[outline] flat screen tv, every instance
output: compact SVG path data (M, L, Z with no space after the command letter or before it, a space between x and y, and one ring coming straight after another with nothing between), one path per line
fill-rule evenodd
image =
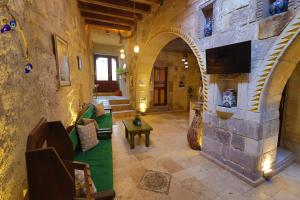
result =
M206 50L207 73L210 74L222 74L245 73L250 73L251 71L251 41L245 41L247 42L238 43L220 47L209 49Z

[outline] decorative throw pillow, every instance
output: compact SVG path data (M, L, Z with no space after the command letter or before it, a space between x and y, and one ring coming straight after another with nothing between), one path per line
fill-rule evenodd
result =
M78 120L77 124L82 125L86 125L92 123L94 123L96 129L100 129L98 125L96 120L87 118L80 118L82 119Z
M84 171L82 170L75 170L75 176L76 190L77 196L82 197L82 196L86 196L86 190L87 192L85 181ZM95 193L97 192L97 190L95 186L93 180L92 183L92 191L90 192Z
M95 106L96 114L97 117L103 116L105 113L104 106L101 102L100 104L98 104Z
M96 128L95 127L94 123L90 123L86 125L81 125L77 124L77 132L80 140L81 146L81 148L83 152L87 151L96 146L99 142L97 138Z

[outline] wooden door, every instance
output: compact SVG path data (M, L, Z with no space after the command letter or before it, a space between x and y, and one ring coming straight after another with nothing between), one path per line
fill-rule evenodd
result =
M95 55L95 82L98 86L97 88L97 92L114 92L119 89L117 78L118 58L113 56L109 56Z
M168 72L167 68L155 67L154 70L154 96L153 94L154 99L153 101L155 106L162 105L166 105L167 103L167 82Z

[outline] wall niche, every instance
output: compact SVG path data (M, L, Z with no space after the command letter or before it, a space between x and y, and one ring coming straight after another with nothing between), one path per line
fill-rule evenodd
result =
M214 24L214 1L216 0L210 0L212 1L207 1L199 7L200 17L199 37L200 39L202 38L211 36L213 32Z
M226 113L232 115L236 113L238 109L242 109L246 106L245 105L244 99L248 98L245 96L247 92L244 91L248 91L247 90L244 83L247 82L247 75L245 74L221 74L219 75L214 75L213 79L215 83L215 107L218 114ZM231 101L232 97L229 96L231 95L235 96L234 97L234 103L232 103L227 104L223 102L230 101ZM226 92L227 94L224 93ZM225 95L226 97L224 98Z
M295 0L258 0L258 18L263 19L261 18L266 18L272 16L282 13L286 12L289 9L293 7L294 1ZM278 6L282 7L281 11L280 8Z

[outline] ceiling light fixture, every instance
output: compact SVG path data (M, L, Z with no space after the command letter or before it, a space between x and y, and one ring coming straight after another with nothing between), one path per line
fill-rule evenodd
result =
M134 53L138 54L140 50L139 45L135 45L134 48Z
M125 57L126 57L124 53L121 53L120 56L121 59L125 59Z
M137 33L135 39L136 40L135 43L137 44L134 45L134 49L133 49L135 54L138 54L140 51L139 45L137 43ZM137 25L136 13L135 11L136 5L136 4L135 0L133 2L134 9L134 13L133 11L134 15L134 17Z

